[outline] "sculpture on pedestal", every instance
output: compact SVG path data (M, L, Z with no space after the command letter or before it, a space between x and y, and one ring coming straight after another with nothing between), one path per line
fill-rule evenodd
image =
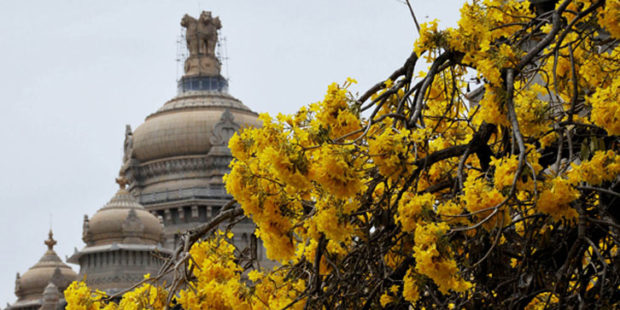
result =
M219 62L215 56L215 49L218 39L218 31L222 26L219 17L212 17L211 12L203 11L198 19L187 14L182 18L181 25L187 30L185 35L189 56L185 64L185 74L192 75L208 74L216 72L219 73Z

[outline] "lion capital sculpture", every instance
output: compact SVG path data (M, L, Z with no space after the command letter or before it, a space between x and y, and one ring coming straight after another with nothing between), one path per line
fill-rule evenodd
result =
M191 57L200 55L215 56L215 47L217 43L218 37L217 31L222 28L220 18L218 17L213 18L211 12L203 11L198 20L186 14L182 19L181 24L186 30L186 36L187 46Z

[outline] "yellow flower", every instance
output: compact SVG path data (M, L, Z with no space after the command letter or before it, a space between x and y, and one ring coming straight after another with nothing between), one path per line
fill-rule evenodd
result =
M495 165L494 182L494 187L501 190L505 187L511 186L514 180L516 171L518 167L518 160L517 155L513 155L506 158L497 159L492 157L491 165Z
M616 155L612 150L605 151L596 151L593 157L589 161L584 161L579 165L572 163L572 169L567 175L569 180L573 185L583 181L591 184L592 185L598 185L605 181L610 181L616 178L620 173L620 155Z
M592 106L591 118L593 123L605 129L609 135L620 135L620 76L616 76L610 86L606 87L598 88L596 90L591 96L586 97L586 99Z
M526 305L525 310L538 310L547 309L549 305L553 305L558 303L559 299L554 295L552 295L548 292L544 292L537 295Z
M462 197L466 209L472 213L476 213L476 218L482 220L491 214L492 208L499 205L505 198L496 188L490 187L482 175L474 173L469 175L464 183L464 194ZM496 219L492 218L487 221L485 225L487 228L495 226ZM509 220L507 216L496 214L494 217L502 216L505 222Z
M385 306L393 301L393 297L389 295L389 294L387 291L383 293L380 298L380 303L382 307L386 307Z
M413 276L414 271L410 268L407 272L403 280L404 281L403 290L403 298L408 301L414 304L416 303L420 296L418 287Z
M434 202L434 197L432 194L428 193L421 195L417 195L410 192L405 192L398 204L398 212L394 219L398 222L402 224L403 231L410 232L414 231L416 227L416 223L421 220L420 216L424 210L431 210Z
M604 6L603 12L601 18L598 19L599 25L609 32L612 37L619 39L620 37L620 1L608 1Z
M573 187L569 181L557 176L549 182L546 189L542 191L536 204L536 208L542 212L551 215L555 221L564 218L571 219L576 218L578 214L575 209L570 206L570 203L579 197L579 192Z
M439 288L442 293L447 294L449 290L457 292L463 292L470 289L472 285L461 277L455 261L449 257L451 254L449 249L438 249L438 239L450 229L446 223L441 222L439 223L431 223L423 225L418 225L415 230L415 236L414 257L416 261L415 271L419 273L427 276L432 279Z
M84 282L75 281L70 284L64 292L65 299L67 303L66 310L89 310L110 309L114 309L116 305L112 303L108 305L100 300L104 297L106 297L105 293L98 291L93 292L88 288Z

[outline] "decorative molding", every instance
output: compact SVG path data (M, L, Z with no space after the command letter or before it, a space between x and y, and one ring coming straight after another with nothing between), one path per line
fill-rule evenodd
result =
M54 268L54 272L50 280L50 282L57 286L57 287L61 287L66 286L67 283L64 283L68 281L63 277L63 276L59 267Z
M153 193L146 193L138 194L141 204L151 210L167 209L172 206L170 204L174 202L180 202L175 207L183 207L187 205L186 201L191 200L191 201L208 199L209 200L228 200L232 198L226 191L223 184L209 184L208 187L196 187L162 191ZM152 209L147 207L158 204L163 206L160 208Z
M212 151L214 146L224 146L228 150L228 154L231 154L227 146L230 138L240 129L240 125L234 122L234 117L230 110L226 109L222 114L219 122L215 124L213 129L211 132L210 141L212 148L209 153Z
M132 180L140 186L145 185L149 179L152 179L163 176L171 176L178 175L183 178L182 174L190 172L199 176L205 177L209 177L209 166L206 156L185 156L149 162L133 167L131 176Z
M128 243L138 243L141 241L141 237L144 231L144 225L140 219L138 218L134 208L129 210L126 220L122 224L122 232L125 237L123 242Z
M219 77L196 77L194 78L186 78L179 81L179 83L185 83L185 85L179 85L180 91L178 96L168 101L154 113L150 114L147 119L154 116L172 111L184 110L189 109L193 110L200 109L217 109L228 108L240 113L248 114L257 116L258 114L252 111L240 101L229 94L225 92L217 90L195 90L193 91L186 89L190 87L186 83L193 82L197 79L204 83L206 79L219 79ZM228 86L225 85L221 87L224 89ZM208 83L216 83L215 81L211 81Z

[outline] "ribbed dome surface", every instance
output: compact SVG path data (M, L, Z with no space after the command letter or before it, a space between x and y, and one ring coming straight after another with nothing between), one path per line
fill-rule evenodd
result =
M18 303L28 300L39 299L50 282L53 282L62 292L73 281L77 280L77 274L67 265L61 260L53 249L56 242L53 238L52 232L50 231L48 240L44 243L48 244L48 249L38 262L27 271L23 275L17 279L16 295L18 296Z
M242 128L252 126L256 127L261 125L257 115L235 98L223 92L215 91L192 91L183 94L169 101L155 113L149 116L144 123L137 128L133 134L133 156L142 162L176 156L207 154L211 146L210 135L215 125L221 118L223 112L227 110L232 114L236 123Z
M144 209L126 189L120 188L108 203L100 209L97 212L92 218L85 223L84 240L87 244L92 246L116 243L146 244L155 245L161 241L163 230L162 225L156 217Z

